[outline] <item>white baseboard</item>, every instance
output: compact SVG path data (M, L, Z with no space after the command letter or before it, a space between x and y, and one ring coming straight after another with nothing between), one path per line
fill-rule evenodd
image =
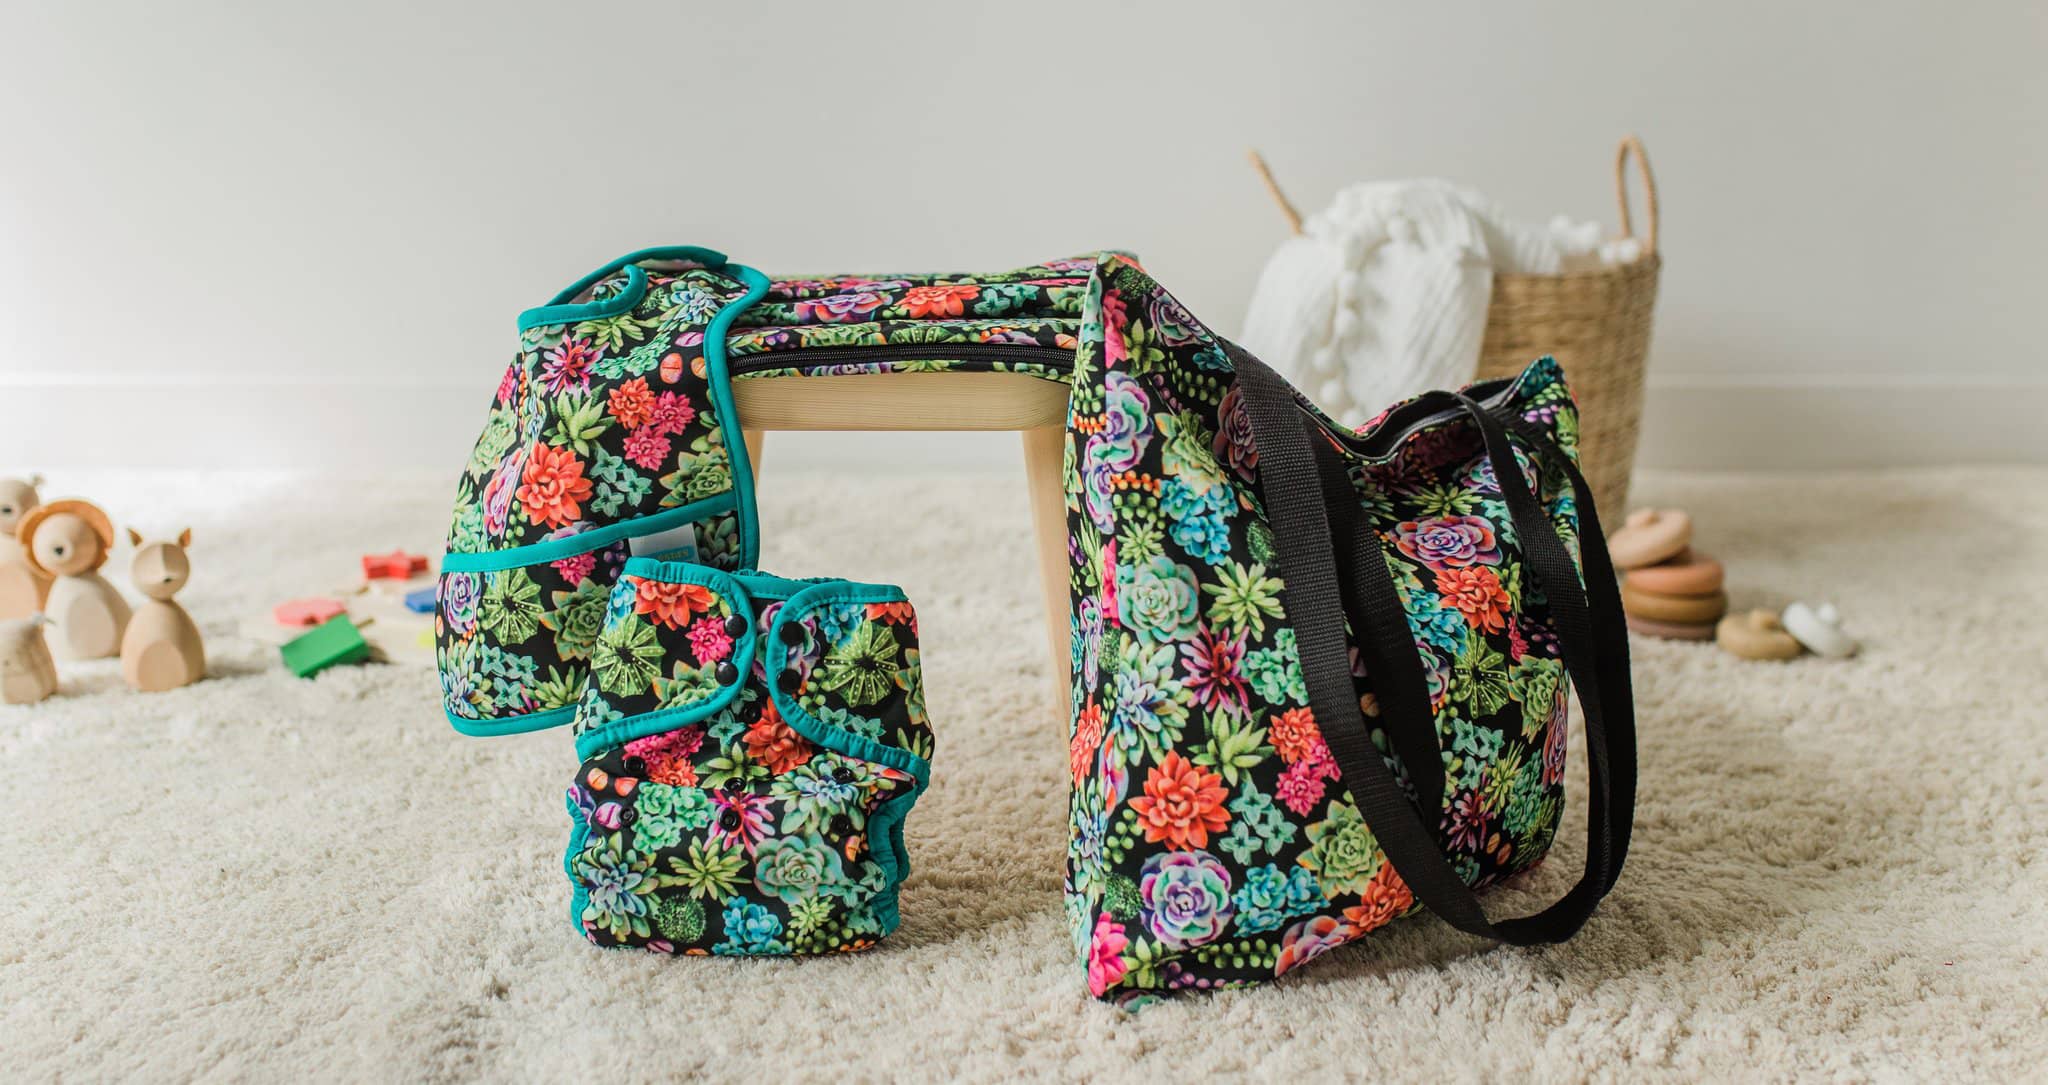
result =
M387 385L356 383L71 380L0 375L0 474L45 469L266 469L354 475L452 473L462 464L481 424L490 382ZM1754 383L1680 377L1653 382L1646 407L1639 462L1657 468L1782 470L1966 463L2048 463L2048 442L2038 415L2048 385L2015 382L1928 384L1866 381ZM785 469L827 469L850 460L899 463L902 470L1012 470L1019 461L1018 440L1010 434L861 434L785 433L770 438L767 463Z

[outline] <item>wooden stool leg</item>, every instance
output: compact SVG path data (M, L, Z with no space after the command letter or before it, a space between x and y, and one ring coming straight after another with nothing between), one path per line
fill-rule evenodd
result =
M1052 672L1064 707L1070 695L1071 669L1070 619L1071 613L1063 460L1065 428L1061 426L1022 430L1023 453L1039 560L1049 650L1052 656Z
M761 470L765 431L756 429L742 429L743 438L754 477L758 480Z

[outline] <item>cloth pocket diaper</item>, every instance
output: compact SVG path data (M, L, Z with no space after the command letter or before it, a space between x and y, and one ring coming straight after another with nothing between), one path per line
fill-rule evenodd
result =
M591 652L591 679L573 720L580 766L567 794L572 831L564 862L573 889L572 922L596 945L690 954L783 955L864 949L898 926L897 889L909 870L902 822L927 783L933 738L924 706L914 612L899 588L833 579L796 580L637 557L627 562L609 597L603 628Z

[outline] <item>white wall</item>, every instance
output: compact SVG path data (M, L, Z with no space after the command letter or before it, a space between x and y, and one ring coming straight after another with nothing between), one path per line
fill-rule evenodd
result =
M0 469L155 461L454 469L513 340L513 314L619 252L663 241L708 244L770 271L1000 267L1101 247L1128 247L1200 314L1231 331L1281 225L1241 158L1256 143L1306 206L1350 180L1439 173L1478 186L1527 217L1612 215L1608 160L1617 134L1640 131L1653 151L1664 193L1667 271L1654 346L1649 461L1703 466L2048 458L2034 409L2047 382L2038 332L2048 223L2048 7L2039 3L1363 4L659 4L469 3L32 4L7 0L0 70ZM955 438L954 452L1006 459L1013 441Z

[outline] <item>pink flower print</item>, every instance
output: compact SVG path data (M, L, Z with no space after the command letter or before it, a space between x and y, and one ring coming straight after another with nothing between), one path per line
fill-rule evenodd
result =
M1492 525L1482 517L1461 515L1400 522L1396 528L1396 544L1403 554L1437 571L1468 567L1476 564L1495 565L1501 560Z
M1193 642L1181 644L1180 652L1185 672L1183 686L1199 703L1213 711L1227 711L1241 715L1248 711L1246 682L1239 671L1246 650L1245 635L1242 630L1233 637L1218 636L1215 630L1205 626Z
M651 423L631 431L623 448L625 458L640 468L650 470L659 468L666 461L671 449L671 441Z
M1295 763L1282 772L1276 784L1275 793L1283 805L1299 816L1306 816L1324 797L1326 790L1324 767L1310 758Z
M1101 318L1104 329L1104 342L1106 365L1113 366L1127 357L1125 334L1128 323L1127 306L1122 296L1113 290L1104 292L1101 304Z
M759 844L768 834L770 796L744 792L734 793L720 789L711 794L715 812L707 832L710 839L726 846L740 845L750 857L754 854ZM726 811L735 812L738 816L733 828L726 828Z
M657 398L649 420L645 427L660 435L671 435L680 434L696 416L697 412L686 394L678 392L663 392Z
M718 662L729 658L733 647L733 640L723 629L723 620L707 616L696 621L688 631L687 636L700 663Z
M1127 968L1121 954L1128 944L1123 925L1115 921L1108 912L1099 915L1088 950L1087 977L1090 994L1098 998L1125 976Z
M841 323L862 321L870 314L886 305L888 301L887 295L871 292L853 292L796 302L793 307L799 321L809 323Z
M513 362L507 369L501 380L497 393L497 402L501 404L509 403L516 397L519 387L521 375L521 365L517 362Z
M552 566L565 582L572 587L581 585L589 576L594 569L597 561L596 553L584 553L553 562Z
M1099 579L1100 587L1101 609L1104 625L1108 627L1119 627L1116 588L1116 543L1112 538L1102 548L1102 561Z
M584 390L588 388L594 366L602 358L602 350L587 339L566 338L545 353L541 377L544 385L550 393L558 395L570 390Z

